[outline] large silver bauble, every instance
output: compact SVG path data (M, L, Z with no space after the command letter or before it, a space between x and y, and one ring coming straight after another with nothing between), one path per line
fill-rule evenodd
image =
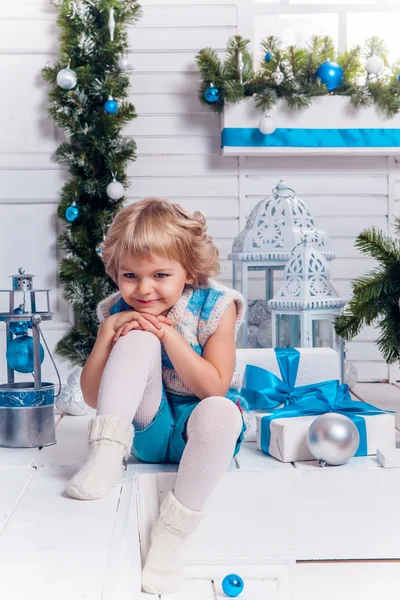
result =
M326 413L315 419L310 426L307 437L307 444L312 455L318 460L331 465L340 465L345 463L351 459L357 451L360 440L357 428L353 422L347 417L341 414L335 413Z
M63 89L70 90L76 86L77 82L77 75L72 69L68 68L64 68L58 72L57 77L57 85Z
M284 76L278 66L276 70L272 75L272 77L274 81L277 86L281 85L284 79Z
M106 192L109 198L113 200L117 200L121 199L124 195L125 191L123 186L120 182L116 181L112 181L106 188Z
M88 407L84 401L80 385L80 379L82 368L78 367L73 370L68 376L67 380L67 384L63 386L61 391L58 397L56 397L55 402L57 409L61 412L76 416L87 414L88 410Z
M344 369L344 382L348 385L350 389L353 389L357 382L358 378L358 374L357 370L354 365L354 364L346 360L345 362Z

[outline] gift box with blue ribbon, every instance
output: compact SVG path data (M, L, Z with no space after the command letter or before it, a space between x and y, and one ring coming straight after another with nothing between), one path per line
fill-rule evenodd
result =
M274 350L280 371L281 379L268 370L252 365L246 365L246 387L240 391L246 398L251 408L261 412L256 415L257 423L257 447L263 452L285 462L301 461L314 459L307 446L307 434L309 426L317 416L330 412L341 413L348 417L355 423L360 435L360 442L356 456L374 455L379 446L395 447L395 427L394 414L363 402L352 400L347 386L335 379L309 385L295 386L300 359L299 351L292 348Z

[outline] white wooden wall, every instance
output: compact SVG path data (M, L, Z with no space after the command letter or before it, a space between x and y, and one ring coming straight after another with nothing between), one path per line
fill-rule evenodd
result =
M363 228L375 225L390 232L400 201L400 173L393 158L380 157L222 158L219 153L220 137L220 119L197 101L198 74L194 60L197 50L209 45L222 53L229 37L236 33L251 37L255 5L249 0L217 0L173 0L142 0L143 17L135 27L130 28L131 60L133 65L131 97L139 116L126 130L138 143L138 161L129 167L130 187L128 194L129 202L151 195L168 197L191 209L201 209L208 218L209 229L221 251L222 263L221 280L231 284L231 266L227 258L232 242L254 204L267 194L282 177L307 201L317 217L317 224L330 235L338 257L333 263L333 274L337 290L348 298L351 288L351 279L371 268L371 262L357 253L353 245L354 239ZM38 286L51 288L55 319L43 327L51 348L69 327L70 312L59 288L56 239L60 229L56 216L59 192L66 175L52 160L51 156L62 137L46 114L47 88L41 77L41 69L57 53L58 37L55 11L48 0L0 0L0 79L2 83L0 124L0 288L9 287L7 276L22 266L37 275ZM376 332L368 328L348 348L348 358L355 361L361 380L388 380L389 371L374 343ZM251 289L251 298L263 298L263 281L255 276ZM0 379L5 381L4 338L2 334L0 341ZM56 381L50 361L45 360L44 379ZM70 365L59 362L64 380ZM279 4L275 2L270 11L279 15ZM294 11L307 12L309 7L297 5ZM390 378L397 377L397 369L391 369ZM285 2L282 12L289 10Z

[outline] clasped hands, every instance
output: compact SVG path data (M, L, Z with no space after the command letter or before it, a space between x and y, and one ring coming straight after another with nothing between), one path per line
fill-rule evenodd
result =
M148 331L154 334L159 340L163 340L168 326L172 325L171 320L162 315L157 316L147 313L142 313L132 310L128 310L108 317L107 320L115 333L112 340L113 346L122 335L126 335L130 330L139 330Z

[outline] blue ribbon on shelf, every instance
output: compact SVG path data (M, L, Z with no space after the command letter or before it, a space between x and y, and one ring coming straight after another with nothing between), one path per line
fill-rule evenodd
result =
M257 410L268 411L282 406L287 406L295 404L302 398L305 404L316 399L317 390L324 391L330 396L337 391L338 380L332 380L319 383L295 387L300 360L300 352L294 348L276 348L275 353L281 376L281 379L266 369L252 365L247 365L245 377L246 387L241 389L241 394L247 400L250 410Z
M257 128L229 128L222 129L221 142L221 147L311 147L315 148L342 147L400 147L400 129L390 128L364 128L330 129L292 128L277 128L274 133L268 135L264 134Z

